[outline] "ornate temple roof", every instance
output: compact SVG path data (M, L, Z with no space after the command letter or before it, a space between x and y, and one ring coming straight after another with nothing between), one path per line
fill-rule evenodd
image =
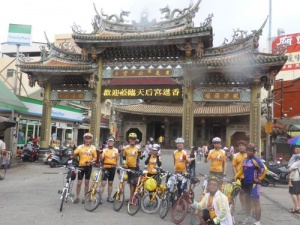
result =
M146 104L138 104L136 105L120 106L116 106L114 109L117 111L125 113L144 115L169 116L182 116L183 110L182 105L176 105ZM240 104L223 105L205 106L195 106L194 111L194 117L209 116L232 116L249 115L250 111L250 103L244 103Z

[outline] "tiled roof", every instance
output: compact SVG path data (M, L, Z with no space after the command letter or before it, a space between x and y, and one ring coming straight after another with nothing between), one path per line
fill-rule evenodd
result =
M110 86L117 85L115 86L124 85L178 85L178 82L173 79L174 78L164 77L141 77L135 78L128 77L124 78L113 78L110 83L107 84Z
M183 112L183 108L182 105L161 105L155 104L157 105L147 104L140 104L136 105L120 106L115 107L115 110L121 112L134 114L151 115L164 116L162 115L171 116L181 116ZM245 115L249 115L250 111L250 103L245 103L243 104L238 104L214 106L196 106L194 110L194 116L198 117L203 116L232 116Z
M77 39L82 40L102 41L109 42L114 41L112 42L119 41L126 41L139 40L145 41L146 40L166 39L171 38L182 37L203 36L198 34L200 34L204 32L208 32L212 33L212 27L208 26L209 27L200 27L185 29L179 29L169 32L164 32L158 31L160 32L144 33L128 33L124 34L112 33L104 33L92 35L90 34L74 34L71 36L75 39L75 43Z
M23 64L19 64L20 68L25 69L37 69L41 70L45 69L50 70L50 69L57 70L84 70L88 70L92 69L92 66L93 65L84 63L85 64L72 62L53 60L55 59L51 59L51 60L44 62L31 63Z
M241 53L228 54L212 55L203 57L190 62L185 65L187 66L191 66L214 67L235 66L247 66L258 65L258 64L262 65L266 64L267 65L279 63L281 64L287 60L287 56L283 55L273 55L260 53L244 52L239 52Z

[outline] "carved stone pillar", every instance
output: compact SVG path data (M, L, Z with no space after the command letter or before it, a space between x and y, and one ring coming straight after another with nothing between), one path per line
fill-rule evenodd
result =
M166 148L170 148L170 132L169 125L169 121L168 117L165 117L164 122L165 127L164 134L164 146L162 147Z
M40 145L41 143L41 148L47 148L50 144L51 126L51 100L50 102L51 96L51 86L50 82L46 82L44 90L43 108L42 115L41 134L41 138Z
M257 154L260 158L261 152L261 97L260 99L261 93L261 88L259 84L259 80L255 80L251 88L251 102L250 121L250 142L255 144L257 148Z
M98 147L100 140L100 133L101 113L101 95L102 89L101 91L102 79L102 70L103 64L102 57L98 56L100 57L97 60L97 66L95 65L94 64L96 72L95 70L96 84L93 93L93 98L91 106L92 110L91 121L90 127L91 125L91 133L92 133L94 137L93 144L97 147Z
M201 143L202 145L205 144L205 120L203 117L201 120Z
M193 88L191 80L189 75L188 74L184 74L184 78L183 101L183 108L182 127L182 135L185 141L185 147L189 147L193 145L194 121L193 110L194 112L193 97Z

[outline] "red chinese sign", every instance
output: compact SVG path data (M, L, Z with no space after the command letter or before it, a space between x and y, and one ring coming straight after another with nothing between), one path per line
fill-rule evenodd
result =
M282 70L295 70L300 69L300 33L294 33L296 34L283 35L276 38L272 43L272 52L276 54L278 49L280 49L282 45L283 46L288 46L286 54L288 56L288 60L287 61L283 67Z
M166 76L172 76L172 69L139 69L135 70L129 69L131 70L114 70L113 73L113 77L135 77L152 76L157 76L161 77Z

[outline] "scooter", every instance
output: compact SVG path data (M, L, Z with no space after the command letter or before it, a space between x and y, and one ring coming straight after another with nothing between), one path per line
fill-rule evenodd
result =
M26 146L25 144L23 151L21 155L21 161L38 162L38 154L39 146L34 146L30 143L29 142Z
M56 151L52 156L52 158L49 165L50 165L51 168L57 167L55 166L60 165L62 166L65 165L67 166L67 165L72 163L72 148L70 147L60 147L58 151L57 149Z
M279 164L277 163L273 164L269 162L266 163L264 162L266 165L268 169L265 179L263 179L261 185L264 186L268 186L270 183L274 185L272 186L275 186L275 183L286 184L288 184L289 180L289 175L286 164Z

